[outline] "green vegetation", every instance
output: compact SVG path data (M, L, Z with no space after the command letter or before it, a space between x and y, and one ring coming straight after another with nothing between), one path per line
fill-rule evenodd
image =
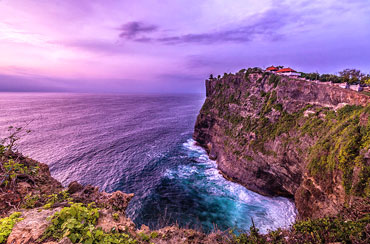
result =
M260 234L257 228L253 224L251 227L249 232L236 235L230 232L232 239L231 243L240 244L257 244L272 243L276 244L295 243L368 243L369 240L366 231L366 227L370 222L370 215L367 215L357 220L345 220L339 216L331 218L327 217L313 220L299 221L294 224L291 230L284 230L279 229L275 231L271 231L265 235Z
M362 91L361 93L365 95L370 96L370 92L368 91ZM370 79L368 83L370 84Z
M39 167L37 166L32 167L34 166L29 167L25 166L17 161L19 160L8 159L10 160L6 160L3 164L3 170L4 172L0 175L1 177L0 186L4 186L6 187L9 185L13 184L17 177L18 176L22 174L33 175L37 174Z
M137 243L137 241L127 233L120 233L114 230L108 233L104 232L101 228L97 228L96 224L99 217L99 209L95 207L93 203L86 206L80 203L74 203L69 207L65 207L59 212L55 213L51 220L52 224L47 229L42 239L43 240L50 238L56 240L60 240L64 237L68 237L73 243L91 244L96 243L108 244L113 243L123 243L128 244Z
M153 231L152 233L151 231L150 238L154 239L158 237L159 236L158 232Z
M269 83L270 85L273 84L275 85L272 87L276 88L281 79L281 77L277 75L273 74L271 74L269 78L268 84Z
M27 194L24 198L24 201L22 205L22 208L30 209L34 208L36 204L40 199L40 195L32 195L32 193Z
M355 69L343 69L345 70L339 72L339 77L338 75L330 74L320 74L316 72L312 73L305 73L301 72L301 77L305 78L309 80L318 80L324 82L331 82L336 83L347 82L350 84L354 84L359 83L365 85L370 85L370 74L366 75L359 70Z
M151 232L149 235L142 232L139 233L135 236L128 232L124 232L114 229L108 232L103 231L101 228L96 226L99 216L99 208L96 208L94 202L86 206L81 203L74 203L69 207L64 207L61 211L54 214L51 219L51 225L48 227L40 241L49 240L60 240L65 237L68 237L73 243L94 244L100 244L121 243L125 244L144 243L148 243L151 239L155 239L159 236L158 232ZM119 217L118 213L113 213L112 216L115 221L119 221Z
M72 202L73 200L73 199L69 197L69 192L68 194L67 190L63 190L58 193L54 194L49 194L51 195L46 196L46 204L42 207L45 209L49 209L53 207L55 203L62 202Z
M320 136L318 140L309 151L309 158L310 162L308 166L311 174L315 176L317 180L325 180L327 174L339 169L343 174L343 184L345 188L346 194L353 194L359 196L365 196L370 197L369 181L370 177L369 172L370 170L364 158L364 153L370 148L370 107L348 106L348 105L334 113L329 111L323 113L327 116L320 121L317 115L311 117L313 123L316 127L307 126L309 120L302 128L304 133L309 133L312 135ZM353 172L356 166L360 172L360 180L353 186ZM360 122L360 117L363 120Z
M0 243L5 243L13 228L16 223L24 219L19 217L21 216L21 213L19 212L14 212L8 217L1 219L0 220Z
M250 227L250 231L247 233L243 233L238 235L231 231L229 233L232 238L232 243L239 244L259 244L266 243L266 237L260 234L258 228L255 227L253 220L252 221L252 226Z
M13 188L18 176L23 175L36 175L39 169L39 166L30 166L28 167L21 163L18 158L14 159L11 157L5 157L5 154L11 152L17 148L17 143L21 138L23 136L31 132L30 130L25 130L24 127L17 127L9 126L8 131L9 135L5 138L0 141L0 157L1 161L0 168L0 187L4 187Z
M119 219L119 214L117 213L113 213L112 216L115 221L118 221Z
M297 222L293 227L294 233L308 241L308 243L331 243L335 242L348 243L365 243L366 237L366 227L370 222L370 215L367 215L362 218L358 220L344 220L341 216L333 217L329 218L329 217L311 220Z
M356 84L358 83L364 85L370 85L370 74L363 74L360 70L356 69L346 69L339 71L339 75L333 74L321 74L317 72L306 73L304 72L298 72L301 74L300 77L310 80L318 80L322 82L329 82L338 83L347 82L350 84ZM237 72L236 71L236 75L243 75L246 81L250 82L249 77L250 74L263 74L262 79L258 80L257 83L264 79L266 75L270 75L269 80L269 85L274 84L274 87L276 87L280 80L280 76L266 72L259 67L255 67L246 69L244 68ZM234 75L230 73L224 73L222 78L226 78ZM281 70L285 66L274 66ZM214 79L213 75L210 75L210 80ZM219 74L217 78L218 81L221 77Z

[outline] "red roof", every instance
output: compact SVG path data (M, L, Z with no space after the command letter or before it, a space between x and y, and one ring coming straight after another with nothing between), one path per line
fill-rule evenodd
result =
M290 68L284 68L277 71L278 72L283 72L281 73L288 72L296 72L296 71Z
M269 67L265 70L270 71L276 71L279 69L273 66L270 67Z

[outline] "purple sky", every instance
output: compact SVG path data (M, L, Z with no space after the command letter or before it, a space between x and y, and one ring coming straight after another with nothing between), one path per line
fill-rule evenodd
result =
M233 0L120 0L0 0L0 91L48 91L154 93L164 93L204 92L204 80L212 73L217 75L226 72L235 72L242 68L253 66L267 67L272 64L290 66L298 71L327 73L334 73L345 68L357 68L366 73L370 73L370 0L364 0Z

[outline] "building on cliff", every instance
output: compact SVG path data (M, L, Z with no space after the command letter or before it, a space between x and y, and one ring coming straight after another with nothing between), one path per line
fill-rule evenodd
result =
M270 72L274 72L273 73L279 70L277 67L271 66L267 68L266 67L266 71Z
M298 78L300 75L301 74L296 71L290 68L284 68L282 69L281 69L275 72L278 74L279 74L292 77Z

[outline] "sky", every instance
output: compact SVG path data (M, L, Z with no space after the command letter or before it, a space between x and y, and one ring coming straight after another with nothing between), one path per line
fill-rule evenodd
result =
M365 73L370 73L370 0L187 0L0 0L0 91L123 93L204 93L204 81L211 73L215 75L232 72L248 67L267 67L271 65L282 65L306 72L334 73L347 68L361 69Z

